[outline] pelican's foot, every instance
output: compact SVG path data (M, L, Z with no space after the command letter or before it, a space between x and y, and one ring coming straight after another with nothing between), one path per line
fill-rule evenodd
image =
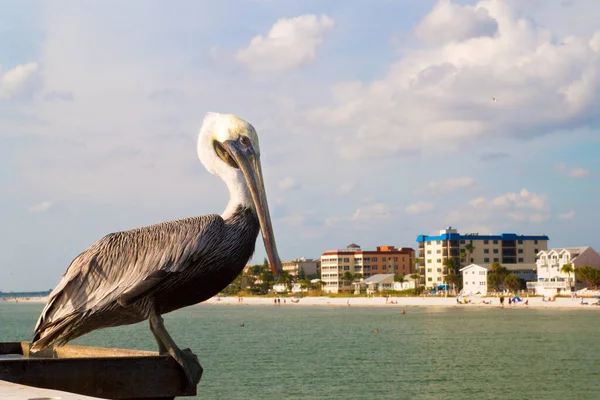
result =
M169 352L174 359L178 362L182 368L186 376L188 383L187 389L195 389L199 382L203 371L198 359L196 355L192 353L190 349L178 350L180 349L175 349L175 351Z

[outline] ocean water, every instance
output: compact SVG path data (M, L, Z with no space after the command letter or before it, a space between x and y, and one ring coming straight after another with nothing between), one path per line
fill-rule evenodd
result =
M371 307L251 306L199 305L165 315L165 325L181 348L190 347L198 356L205 371L198 388L198 399L459 399L463 400L500 399L505 400L600 399L600 313L588 310L565 310L474 308L441 308L409 307L403 316L399 308ZM156 350L156 345L146 323L94 332L73 342L78 344L135 349ZM0 303L0 341L30 340L33 327L42 308L42 304Z

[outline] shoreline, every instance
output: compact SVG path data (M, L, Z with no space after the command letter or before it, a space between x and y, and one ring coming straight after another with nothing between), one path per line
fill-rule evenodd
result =
M463 304L458 304L455 297L403 297L389 296L386 303L386 297L330 297L320 296L310 297L280 297L280 302L276 305L291 307L298 306L347 307L351 306L366 307L465 307L496 308L500 307L499 297L471 297L471 303ZM509 305L507 296L504 302L504 308L560 309L593 309L600 310L600 306L592 305L599 300L592 298L583 298L584 305L580 304L581 298L576 299L559 297L551 302L545 302L542 297L521 297L523 302L518 302L514 305ZM217 296L194 306L201 306L205 304L233 306L275 306L274 301L277 297L222 297ZM3 298L2 301L8 303L43 303L47 302L47 297L29 297L27 298ZM528 299L528 305L524 304ZM490 303L486 305L483 301Z

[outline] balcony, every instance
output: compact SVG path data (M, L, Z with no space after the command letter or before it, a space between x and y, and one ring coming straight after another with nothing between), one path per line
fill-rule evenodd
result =
M527 282L526 284L528 289L542 288L549 289L569 289L569 286L567 281L538 281L536 282Z

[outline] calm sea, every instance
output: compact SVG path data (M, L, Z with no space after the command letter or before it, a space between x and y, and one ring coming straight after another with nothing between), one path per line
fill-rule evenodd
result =
M250 306L200 305L165 315L166 326L181 348L189 347L198 355L204 371L197 398L208 399L480 399L600 399L600 313L592 311L562 310L449 308L406 308L406 314L401 316L399 308L271 306ZM124 348L155 350L155 343L146 323L99 331L75 341L80 344ZM0 341L30 340L33 326L42 308L41 304L0 303Z

